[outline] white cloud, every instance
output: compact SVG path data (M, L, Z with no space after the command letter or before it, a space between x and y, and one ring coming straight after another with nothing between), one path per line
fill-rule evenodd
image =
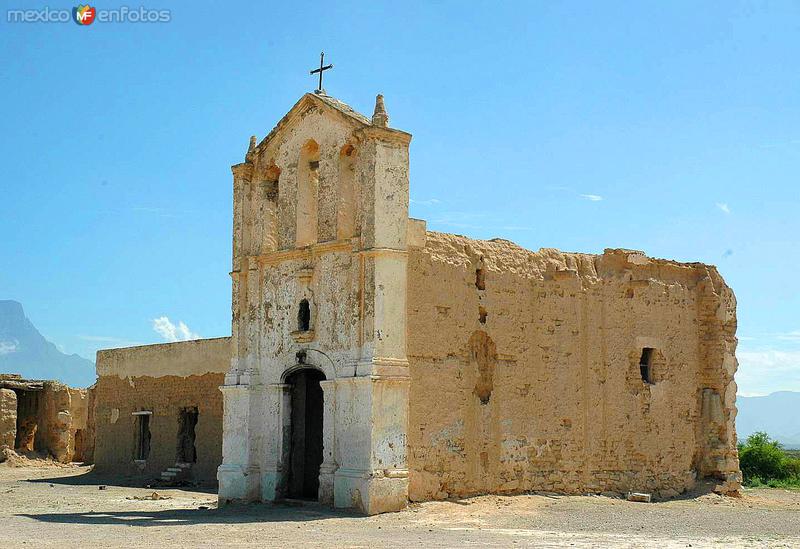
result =
M591 194L580 194L579 196L584 199L587 200L594 202L602 201L603 197L599 195Z
M800 342L800 330L793 331L779 334L776 335L777 339L788 341L795 341Z
M431 199L424 200L420 200L410 199L410 202L413 204L428 206L436 205L441 203L442 202L438 199L434 198L429 198Z
M19 342L16 340L12 341L0 341L0 356L13 353L17 351Z
M138 346L143 345L144 343L111 336L80 335L77 335L78 339L92 343L101 344L105 348L114 348Z
M726 214L730 214L731 212L729 205L726 203L716 203L716 207Z
M739 369L735 378L739 388L739 394L768 394L780 390L800 391L800 351L783 351L771 349L764 350L744 351L737 351L737 357L739 361Z
M179 321L177 326L171 322L167 316L162 316L157 318L153 319L152 324L153 328L165 341L169 342L186 341L186 340L199 339L200 335L191 331L187 325L183 321Z

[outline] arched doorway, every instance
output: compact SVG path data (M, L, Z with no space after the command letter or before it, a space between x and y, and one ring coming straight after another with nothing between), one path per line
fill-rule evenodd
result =
M320 467L323 460L323 393L320 382L326 379L323 373L314 369L301 369L291 374L285 381L291 386L291 422L290 453L287 497L316 500L318 496Z

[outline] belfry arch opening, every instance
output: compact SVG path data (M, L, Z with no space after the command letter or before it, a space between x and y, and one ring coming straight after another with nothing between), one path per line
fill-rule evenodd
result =
M305 368L294 372L285 381L291 388L291 402L290 423L291 427L287 494L289 498L318 500L320 467L323 461L323 392L320 382L325 380L325 376L320 370Z
M319 146L314 140L309 140L301 147L297 170L296 217L296 247L303 247L317 242L318 232L318 208L317 203L319 179L319 167L320 163Z

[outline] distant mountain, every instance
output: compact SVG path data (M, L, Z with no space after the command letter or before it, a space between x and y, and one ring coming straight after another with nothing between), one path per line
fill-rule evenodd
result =
M737 402L738 414L736 420L737 434L741 442L749 435L757 431L764 431L788 448L800 448L800 392L780 391L765 396L747 397L737 396Z
M55 379L74 386L83 387L91 385L95 380L95 367L92 362L75 354L69 355L60 352L53 343L46 340L25 315L22 305L18 302L10 300L0 300L0 373L18 373L27 378L38 379Z

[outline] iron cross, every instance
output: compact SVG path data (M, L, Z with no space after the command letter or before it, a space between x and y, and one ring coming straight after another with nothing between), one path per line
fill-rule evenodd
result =
M333 63L323 67L324 61L324 52L321 52L320 57L320 67L309 72L311 75L319 73L319 85L317 90L314 92L320 94L325 94L325 91L323 87L323 71L333 68Z

